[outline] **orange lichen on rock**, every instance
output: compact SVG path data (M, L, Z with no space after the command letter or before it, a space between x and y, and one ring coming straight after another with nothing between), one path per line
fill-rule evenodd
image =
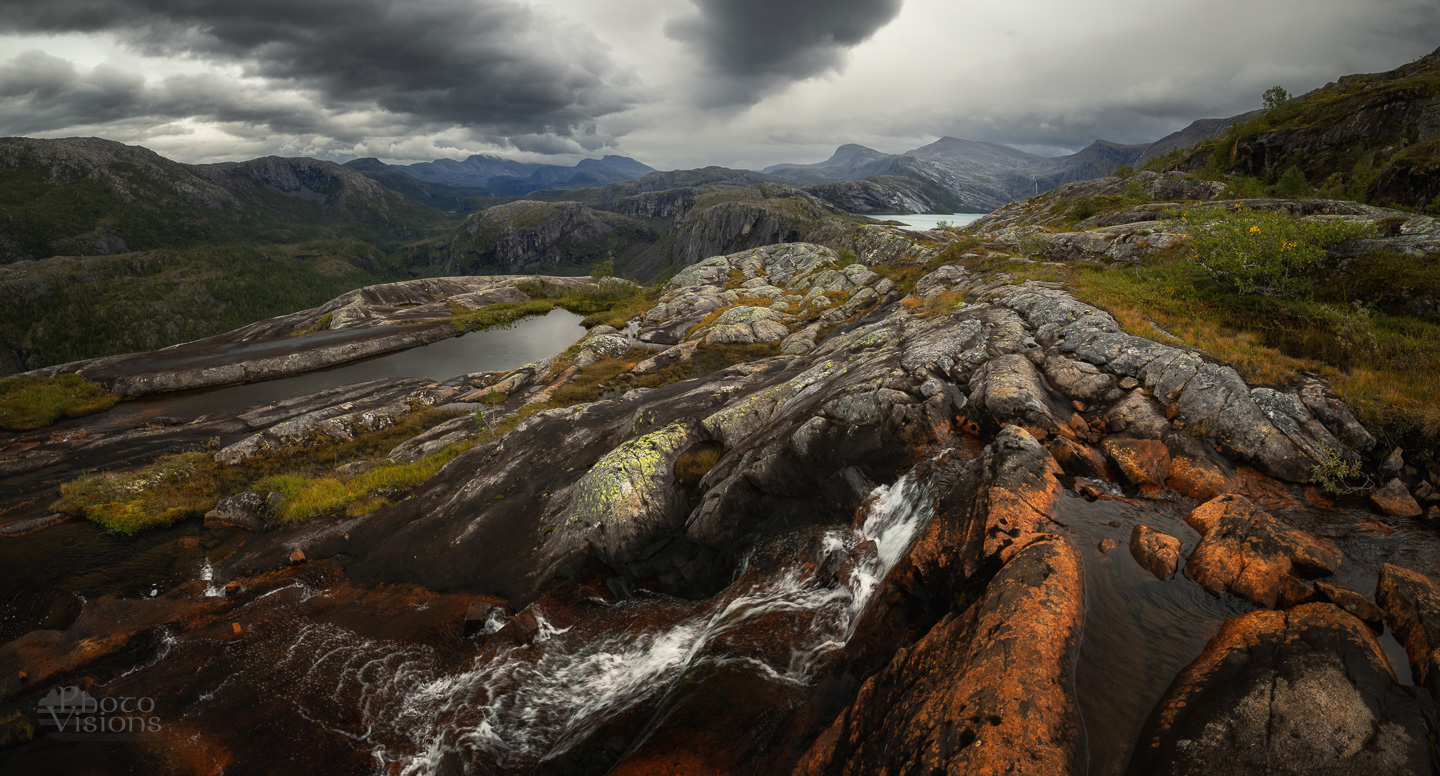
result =
M1328 603L1312 603L1284 611L1259 610L1228 620L1198 659L1177 676L1135 753L1132 772L1162 776L1203 773L1219 776L1276 772L1275 763L1284 762L1286 773L1417 773L1430 771L1427 730L1423 705L1397 684L1374 633L1357 618Z
M1049 522L1060 490L1057 476L1062 472L1053 457L1028 433L1016 426L1008 426L997 435L986 462L989 478L980 507L981 511L972 522L971 533L980 532L983 537L981 552L967 572L968 577L980 563L999 554L1020 538L1044 530Z
M1281 602L1292 604L1309 596L1309 587L1293 575L1294 570L1314 574L1331 574L1340 564L1341 554L1332 542L1286 525L1256 507L1241 495L1225 495L1207 502L1190 513L1184 520L1204 537L1188 558L1185 575L1216 595L1230 591L1271 609Z
M1377 584L1376 599L1393 631L1404 645L1417 682L1433 689L1440 686L1440 586L1423 574L1398 566L1383 564Z
M1052 455L1065 472L1075 476L1097 479L1108 479L1108 472L1105 458L1098 450L1063 436L1058 436L1048 445Z
M1170 462L1169 450L1161 441L1149 439L1125 439L1107 438L1101 443L1103 449L1129 482L1148 491L1155 490L1165 483Z
M1219 466L1206 459L1177 454L1172 450L1165 482L1166 486L1179 493L1202 502L1235 490L1236 486Z
M1174 575L1180 560L1181 541L1177 538L1143 525L1136 525L1131 536L1129 546L1132 554L1138 563L1159 579L1168 580Z
M1008 560L972 607L947 615L919 642L898 652L888 666L865 682L853 704L817 740L794 772L808 776L886 773L1059 775L1072 773L1078 727L1077 709L1069 691L1074 649L1083 617L1082 573L1078 554L1066 536L1037 536Z

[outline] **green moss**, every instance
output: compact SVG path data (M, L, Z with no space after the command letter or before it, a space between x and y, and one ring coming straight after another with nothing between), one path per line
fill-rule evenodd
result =
M12 431L24 431L43 427L64 418L75 418L109 409L120 399L117 395L106 392L102 386L73 374L54 377L19 377L0 380L0 428Z
M201 516L225 496L256 488L259 481L276 476L291 476L301 479L325 479L339 463L380 457L402 441L457 415L424 408L400 417L393 427L344 441L320 439L311 444L256 457L234 466L222 466L210 452L190 452L162 457L154 463L132 471L83 476L61 486L60 498L50 506L52 511L88 519L116 533L127 534L168 526L178 521Z
M518 303L502 303L485 306L471 311L462 304L453 301L447 304L452 314L450 324L458 332L464 332L507 327L523 317L548 314L557 306L552 300L533 300L528 302Z
M280 494L280 499L273 517L281 523L293 523L342 512L351 516L363 515L390 504L400 492L408 491L426 481L457 456L474 446L478 440L472 439L451 443L435 453L410 463L378 462L372 467L352 477L342 478L334 476L308 477L294 474L278 475L262 479L252 485L256 490Z

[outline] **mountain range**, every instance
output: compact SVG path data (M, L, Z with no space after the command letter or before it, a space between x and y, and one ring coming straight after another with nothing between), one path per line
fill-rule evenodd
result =
M1229 118L1200 120L1153 143L1125 145L1099 140L1071 155L1052 157L1034 155L1003 144L944 137L934 143L899 154L888 154L857 144L841 145L827 161L809 164L781 164L766 168L763 173L794 184L810 186L810 192L851 212L874 213L933 212L987 212L1008 203L1044 192L1063 184L1106 176L1122 165L1135 165L1217 135L1235 122L1246 120L1254 113Z
M518 196L542 189L563 189L596 186L632 179L653 172L654 168L625 156L608 155L598 159L585 159L572 166L526 163L488 155L473 155L464 160L443 159L406 165L390 165L373 158L358 159L345 163L347 167L423 200L430 200L458 195ZM404 178L419 182L418 186Z
M756 172L719 167L661 172L632 158L611 155L567 166L524 163L488 155L474 155L464 160L443 159L406 165L392 165L373 158L351 160L345 166L420 201L442 209L467 211L502 202L484 199L535 195L535 199L594 201L598 195L575 192L630 181L639 181L625 195L710 183L753 185L768 182L807 187L808 192L850 212L873 214L984 212L1067 183L1105 176L1121 165L1133 165L1212 137L1254 114L1220 119L1202 119L1153 143L1125 145L1099 140L1075 154L1048 158L1000 144L949 137L901 154L888 154L857 144L841 145L829 160L808 164L777 164ZM612 198L620 191L611 189L602 199Z

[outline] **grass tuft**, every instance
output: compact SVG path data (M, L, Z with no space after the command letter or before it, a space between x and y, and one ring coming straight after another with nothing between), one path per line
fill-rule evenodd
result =
M677 457L674 467L674 473L678 482L691 487L697 486L703 478L728 451L728 447L717 441L708 441L695 444Z
M73 374L54 377L19 377L0 380L0 428L12 431L26 431L47 426L63 418L73 418L104 411L119 401L119 396L106 392L102 386Z

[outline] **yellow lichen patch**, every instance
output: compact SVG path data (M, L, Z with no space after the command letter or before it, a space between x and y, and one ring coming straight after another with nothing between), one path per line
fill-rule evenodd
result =
M609 518L630 513L642 507L642 502L652 497L649 491L668 482L672 475L673 459L679 451L691 443L693 433L688 423L677 422L649 434L627 441L601 458L576 484L569 520L588 526L597 525Z

